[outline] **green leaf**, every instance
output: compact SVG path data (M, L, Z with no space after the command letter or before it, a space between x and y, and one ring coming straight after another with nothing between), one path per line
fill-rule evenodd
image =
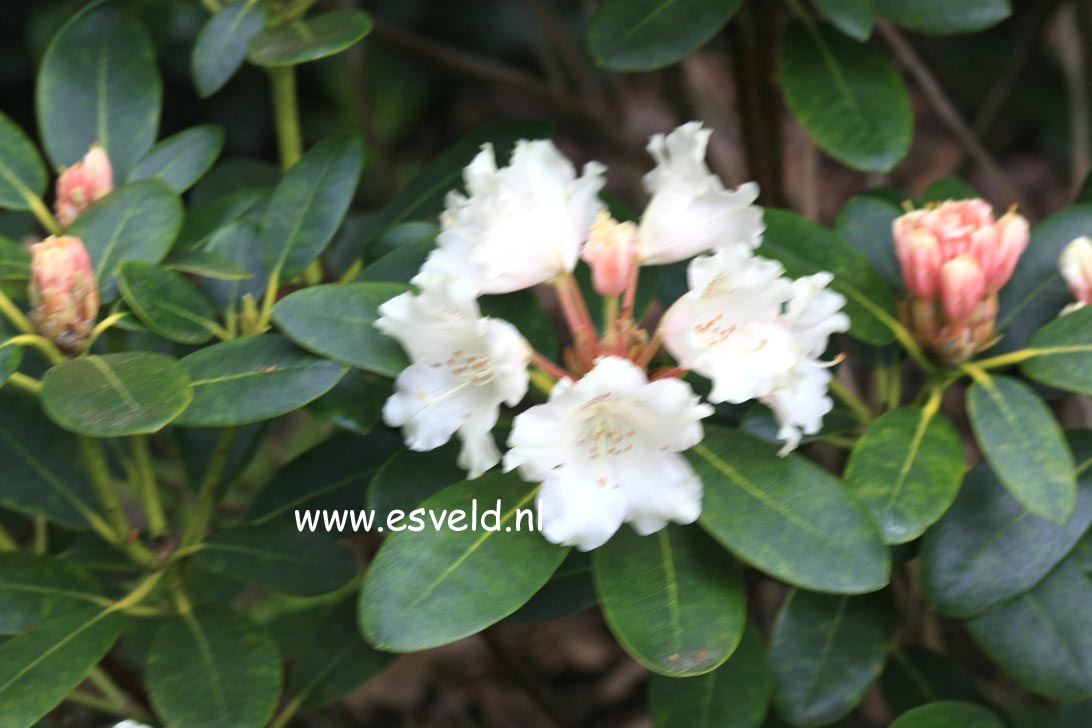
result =
M362 146L358 137L351 134L336 134L315 145L286 173L276 188L262 221L263 256L267 271L280 270L282 281L291 280L320 255L336 232L351 202L362 169Z
M853 450L845 471L845 485L872 511L884 534L885 542L895 544L914 540L941 517L955 499L963 473L963 447L959 432L936 408L903 407L884 414L868 427Z
M1076 509L1067 522L1059 525L1026 511L1001 484L993 472L983 463L969 474L954 505L941 521L926 534L920 551L920 570L926 597L939 613L964 618L980 614L1031 588L1065 557L1092 523L1092 471L1082 475ZM1088 433L1081 433L1085 446L1089 444Z
M552 126L547 122L536 120L512 120L493 123L480 128L447 149L428 164L399 192L383 210L374 230L373 238L394 226L410 220L421 220L438 215L444 207L444 200L450 190L463 190L463 170L487 143L492 145L499 165L507 159L517 140L548 138L552 133Z
M985 457L1006 487L1029 511L1058 523L1064 522L1073 511L1076 500L1076 482L1073 457L1065 443L1061 429L1048 408L1027 385L1007 377L993 376L988 379L975 382L967 393L967 405L970 422Z
M95 2L75 14L54 36L44 54L37 77L36 106L41 136L46 150L54 166L68 166L80 160L93 143L99 142L108 153L115 180L126 179L129 171L154 143L159 122L162 90L152 43L140 23L112 3Z
M152 148L131 171L128 178L129 182L145 179L159 179L181 195L208 171L220 153L224 140L224 132L219 126L203 125L190 128L161 141Z
M864 194L851 198L842 209L837 218L836 231L841 238L851 244L867 257L869 261L884 279L891 290L901 291L903 287L900 269L895 253L892 229L893 221L903 213L897 205L874 195Z
M299 531L295 525L286 521L236 527L220 531L206 539L193 559L197 568L251 584L275 592L305 596L322 594L339 589L357 574L355 562L349 552L332 540L321 535Z
M206 248L210 240L215 234L242 218L246 217L258 222L271 194L272 188L263 187L255 189L244 189L221 197L203 207L191 211L187 216L179 232L174 250L201 250Z
M281 178L281 171L278 166L268 161L251 158L225 158L213 166L209 173L194 186L190 198L194 208L203 208L223 200L223 198L241 192L260 193L273 188Z
M34 629L0 644L0 715L5 726L31 726L58 704L80 683L111 647L120 633L123 622L120 615L95 605L74 603L57 611Z
M842 32L860 41L866 41L871 34L873 25L874 0L815 0L816 7Z
M336 10L304 20L299 20L275 27L266 28L251 38L248 48L248 59L255 64L265 66L291 66L316 60L339 53L356 43L371 31L373 24L371 16L361 10Z
M895 613L891 594L884 592L859 597L831 596L796 590L789 596L776 621L771 638L770 659L776 685L775 702L779 712L794 725L803 726L827 725L844 716L858 703L879 675L894 643Z
M311 352L350 366L390 377L396 377L408 363L398 342L374 328L374 323L379 316L378 307L388 300L409 290L409 286L392 283L360 283L356 284L330 284L310 287L296 292L278 301L274 308L273 319L282 332L298 344Z
M979 696L970 676L963 672L946 656L923 647L911 644L896 646L880 679L880 685L884 701L891 715L895 717L920 705L939 700L978 700Z
M44 194L47 182L46 170L38 150L22 130L6 114L0 113L0 208L20 210L29 209L31 200Z
M865 255L828 230L788 211L771 209L765 209L766 233L758 254L778 260L784 265L788 274L794 278L825 271L833 273L835 277L830 287L846 296L847 302L844 310L851 320L850 334L867 343L879 345L891 342L893 338L891 328L897 321L890 291L883 277L874 269Z
M696 675L711 671L728 659L741 639L745 621L745 599L741 574L731 559L727 558L718 545L698 528L670 525L649 536L641 536L624 527L593 554L593 574L607 624L620 643L635 660L654 672L677 677Z
M535 596L509 618L512 622L541 623L564 618L583 611L597 602L597 595L592 575L591 554L573 549L542 589L537 592Z
M247 514L247 521L254 523L266 523L278 518L291 519L291 511L301 508L334 510L357 509L362 505L365 490L379 467L401 444L400 436L381 429L364 438L348 433L341 433L303 454L277 471L273 478L255 497ZM406 488L411 483L403 483Z
M950 200L961 200L974 199L980 197L979 193L964 181L958 178L946 177L931 182L921 194L921 205L933 202L942 202Z
M347 370L341 365L314 357L299 349L286 339L276 335L264 335L219 343L196 352L181 360L182 367L190 376L194 393L193 402L177 421L178 425L204 427L228 427L271 419L303 407L332 388Z
M0 281L6 280L19 281L28 279L30 274L30 256L29 251L25 246L10 239L0 236Z
M421 505L424 501L448 487L465 479L465 473L457 464L458 446L453 442L426 452L416 452L404 448L395 453L376 473L369 488L367 499L368 506L383 515L395 509L408 512Z
M276 645L265 631L246 616L217 605L206 605L172 619L156 632L147 660L146 669L147 688L153 707L166 724L186 728L190 726L231 726L235 728L262 728L275 711L282 682L281 666Z
M308 611L313 629L309 632L307 641L293 661L287 693L299 700L303 710L318 710L333 703L387 668L395 656L374 651L361 637L356 618L356 599L350 598L336 604Z
M23 552L0 553L0 635L13 635L30 629L59 609L65 608L73 602L92 603L99 596L94 582L80 567L54 557Z
M255 301L261 300L267 286L269 275L262 262L263 248L259 225L245 217L231 223L212 235L203 251L228 260L238 268L246 271L249 277L238 279L208 279L201 281L202 287L218 307L224 310L236 307L242 298L248 295Z
M385 378L355 369L351 369L327 394L308 405L308 410L320 419L337 427L361 435L367 435L381 422L384 403L390 392L390 382Z
M966 623L972 635L981 647L1013 677L1030 690L1057 700L1080 700L1092 694L1092 584L1076 564L1068 560L1063 562L1033 590L990 612Z
M213 332L217 329L215 308L205 295L191 284L181 274L141 262L131 261L121 265L117 273L118 286L127 306L148 329L170 341L186 344L201 344L213 338Z
M94 516L96 500L81 458L79 446L73 435L56 427L44 414L36 397L8 388L0 392L0 460L3 464L3 486L0 490L0 505L20 512L42 516L71 528L85 528Z
M809 27L797 20L786 29L779 45L779 76L788 106L799 123L821 149L848 166L865 171L888 171L906 155L912 138L913 116L908 93L897 71L885 54L870 45L858 43L830 29L813 23Z
M965 33L985 29L1007 18L1011 12L1009 0L961 0L957 3L946 0L875 0L877 13L908 29L935 34Z
M891 724L891 728L1004 728L1004 724L995 714L980 706L969 703L953 701L942 701L921 706L910 711Z
M1004 353L1022 348L1039 328L1054 320L1064 307L1073 302L1073 296L1059 273L1058 262L1063 249L1074 239L1087 234L1092 227L1092 204L1076 204L1054 214L1032 227L1029 245L1021 257L1011 280L999 293L999 312L996 329L1004 336L991 353Z
M653 725L658 728L760 728L766 713L771 687L771 678L764 647L754 627L747 625L739 645L726 662L715 670L699 676L684 678L671 678L653 674L649 683L649 704Z
M390 229L385 238L407 229L416 229L419 233L416 237L402 242L396 247L367 265L355 280L359 282L379 281L407 283L417 274L435 247L435 241L440 229L436 226L428 223L405 223ZM381 238L375 242L382 242Z
M588 47L598 65L618 71L635 71L652 70L676 63L714 37L740 7L742 0L605 0L596 10L588 22Z
M189 404L193 396L185 370L177 361L166 355L144 352L92 355L69 360L49 370L43 378L41 397L44 410L53 421L68 430L93 437L115 437L157 432L176 418Z
M66 232L82 239L91 258L103 300L110 301L116 297L117 288L113 276L118 266L123 262L131 260L157 264L166 256L179 231L183 216L182 204L176 193L158 180L143 180L120 187L82 213Z
M864 506L844 490L838 482L825 471L796 455L777 458L777 447L756 440L741 433L716 426L707 426L704 443L691 450L691 460L704 483L704 502L699 524L745 562L780 580L810 590L837 593L860 593L881 589L888 582L890 558L877 527Z
M538 485L526 483L513 474L489 473L478 479L455 484L425 501L420 532L397 532L382 545L366 576L360 603L360 620L366 639L380 650L397 652L416 651L446 644L477 632L514 612L545 584L569 551L548 543L535 529L534 499ZM431 519L444 519L445 525L435 528ZM501 501L499 518L495 518L497 501ZM478 519L474 519L473 506L478 505ZM411 518L402 525L414 526Z
M0 388L6 383L13 373L17 372L22 360L22 348L18 346L0 346Z
M226 84L245 60L249 41L262 30L265 19L265 6L261 0L238 0L225 5L210 17L197 36L191 59L191 67L195 87L202 98L212 95Z
M1049 323L1032 336L1027 347L1039 354L1023 363L1021 369L1026 376L1048 385L1087 395L1092 394L1092 307L1082 307Z
M253 279L253 274L240 264L223 254L209 250L176 250L171 252L161 264L171 269L209 279L230 281Z

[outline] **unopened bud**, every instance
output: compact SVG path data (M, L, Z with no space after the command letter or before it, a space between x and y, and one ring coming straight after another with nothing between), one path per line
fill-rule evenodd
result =
M1063 251L1059 260L1059 265L1061 273L1077 301L1085 305L1092 304L1092 239L1083 236L1070 242Z
M591 229L590 236L582 251L581 257L591 267L593 287L600 296L617 296L624 292L627 286L635 264L637 249L637 227L631 222L616 222L606 211L600 211L596 220Z
M57 181L55 197L55 211L58 222L63 226L67 226L73 222L82 211L109 193L113 187L112 166L106 153L100 145L94 144L82 160L63 170Z
M99 307L99 291L89 256L81 240L72 236L53 236L31 246L31 276L29 286L29 296L32 307L31 318L39 334L55 343L64 353L73 354L82 352L95 325Z
M986 291L986 279L983 271L975 259L968 255L961 255L947 262L942 266L940 274L940 297L947 323L964 323L970 319L981 302Z
M903 280L912 297L930 299L936 295L939 283L939 275L943 260L940 245L936 238L926 233L910 233L902 246L901 265Z

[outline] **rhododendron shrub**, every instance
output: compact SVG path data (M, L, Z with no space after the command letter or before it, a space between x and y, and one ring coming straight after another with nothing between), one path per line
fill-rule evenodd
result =
M0 115L0 727L81 726L540 725L1001 727L1092 725L1092 438L1087 429L1092 373L1092 194L1052 211L992 158L986 131L1004 98L969 124L901 30L966 38L1011 14L1007 0L958 3L718 0L429 4L426 20L409 4L253 0L145 3L43 3L30 35L44 39L29 101ZM975 182L921 180L909 152L915 115L927 114L969 151ZM1020 22L1051 24L1071 93L1078 93L1083 9L1046 3ZM516 69L399 26L442 27L453 12L489 52L523 43L543 69ZM620 673L539 659L537 644L588 646ZM489 659L508 697L461 705ZM430 661L391 668L398 655L433 650L461 668L435 679ZM591 705L618 674L633 686L620 707ZM522 13L534 21L504 35L488 24ZM498 97L451 84L447 70L467 74ZM414 705L363 709L400 695ZM1080 125L1083 95L1067 107ZM409 57L447 69L436 77Z

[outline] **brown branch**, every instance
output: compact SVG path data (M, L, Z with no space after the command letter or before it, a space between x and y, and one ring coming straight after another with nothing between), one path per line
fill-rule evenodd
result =
M942 121L975 161L984 171L997 192L1010 201L1022 203L1020 194L1008 179L999 165L985 148L977 136L963 119L935 77L901 33L885 20L876 18L876 27L901 63L915 79Z

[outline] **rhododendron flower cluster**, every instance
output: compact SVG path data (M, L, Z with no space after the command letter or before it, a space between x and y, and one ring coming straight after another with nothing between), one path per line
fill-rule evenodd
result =
M683 454L703 440L702 420L714 413L713 403L759 401L773 410L786 453L796 447L804 433L815 434L833 405L827 394L831 363L821 360L832 334L849 329L842 296L827 289L833 277L826 272L793 281L779 263L754 255L764 231L754 183L728 190L703 162L710 132L694 121L649 142L656 165L643 181L651 199L639 221L615 221L599 201L605 168L590 162L580 174L550 141L519 141L507 167L498 168L492 147L487 144L465 170L466 194L450 193L436 247L412 282L418 288L383 303L376 327L399 341L410 359L383 411L387 424L402 428L407 445L413 450L433 450L457 434L463 446L458 461L472 479L499 463L541 487L537 498L545 537L554 542L587 550L603 544L626 521L640 534L654 533L670 522L691 523L701 514L702 482ZM478 296L516 291L548 283L570 336L559 363L531 348L512 323L480 315ZM689 260L689 289L652 327L643 327L635 307L640 268ZM502 405L519 406L533 380L546 392L546 400L516 413L503 458L492 435ZM581 259L590 266L593 290L604 299L605 322L597 329L574 271ZM705 403L682 377L690 371L709 379L713 385Z

